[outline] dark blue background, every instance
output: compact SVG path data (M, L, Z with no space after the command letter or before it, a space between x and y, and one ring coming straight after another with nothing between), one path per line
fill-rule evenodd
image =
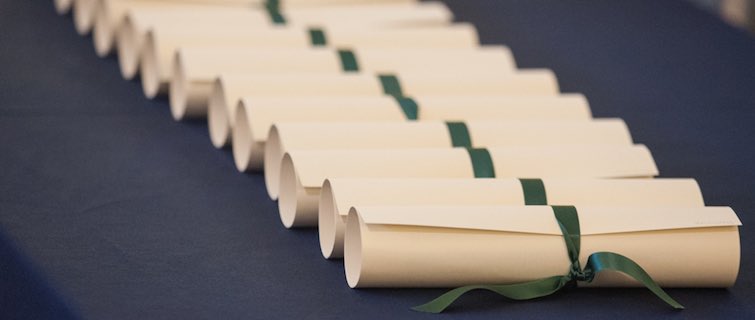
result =
M204 122L176 123L171 120L166 102L143 99L138 82L121 81L115 58L97 59L90 38L76 36L70 17L56 17L51 1L0 0L0 318L94 318L103 319L172 318L400 318L497 317L606 319L610 317L751 318L755 314L753 214L755 107L755 41L749 36L722 23L714 17L680 1L535 1L471 0L448 1L459 20L475 22L484 42L510 45L520 67L545 67L555 69L564 91L586 93L597 117L622 117L628 123L637 142L649 145L664 177L697 177L709 205L731 205L745 224L741 229L742 261L738 283L731 289L669 290L688 310L676 313L642 289L577 289L535 301L512 303L484 293L471 295L449 313L437 317L409 311L409 307L426 301L443 290L352 290L346 286L341 262L321 259L315 230L287 231L280 225L275 204L267 198L261 175L236 173L229 151L218 152L211 146Z

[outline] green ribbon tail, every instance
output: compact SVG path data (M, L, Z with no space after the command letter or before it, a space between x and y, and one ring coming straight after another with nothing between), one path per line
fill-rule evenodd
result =
M527 300L546 296L554 293L562 288L569 281L563 276L554 276L537 280L517 284L505 285L475 285L460 287L449 291L435 299L425 304L413 307L412 310L430 313L441 313L463 295L468 292L475 290L487 290L513 300Z
M679 310L684 309L684 307L665 292L642 267L632 260L622 255L611 252L598 252L590 255L587 264L585 271L596 274L604 270L610 270L623 273L633 278L641 283L658 297L672 307Z

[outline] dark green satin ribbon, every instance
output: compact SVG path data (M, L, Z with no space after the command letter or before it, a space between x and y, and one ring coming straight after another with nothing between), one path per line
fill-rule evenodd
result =
M453 147L472 147L471 137L468 130L467 125L463 122L445 122L450 135Z
M341 63L343 71L348 72L355 72L359 71L359 67L358 62L355 55L352 51L348 50L338 50L337 52L339 56Z
M395 97L404 97L401 85L398 79L395 75L389 74L379 74L378 77L381 83L383 90L385 94L394 96Z
M525 300L548 296L567 286L573 286L578 282L591 283L594 279L595 275L605 270L621 272L640 282L666 303L676 309L683 309L684 307L672 298L636 263L630 259L617 253L607 252L597 252L590 255L585 268L581 267L579 262L580 248L580 231L578 215L575 206L553 206L553 211L562 233L571 263L567 274L560 276L554 276L517 284L505 285L473 285L456 288L425 304L411 308L417 311L433 313L440 313L465 293L479 289L491 291L513 300Z
M525 205L547 205L547 197L544 185L542 179L519 179L521 185L523 190Z
M473 168L475 178L495 178L495 172L494 167L490 153L487 149L479 148L466 148L470 158Z
M384 94L389 95L394 97L404 113L408 121L409 120L418 120L418 104L411 98L404 96L402 88L398 77L392 74L377 74L378 78L382 87Z
M278 25L287 23L284 17L280 11L280 2L277 0L268 0L264 2L264 6L273 24L278 24Z
M408 120L417 120L418 116L419 108L417 103L412 98L406 97L402 97L394 96L394 97Z
M312 46L319 47L326 46L327 44L327 39L325 34L323 30L319 28L309 28L308 31L310 37L310 41L312 45Z

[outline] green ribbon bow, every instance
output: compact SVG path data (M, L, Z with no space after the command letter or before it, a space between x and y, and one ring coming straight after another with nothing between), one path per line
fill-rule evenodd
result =
M578 216L576 208L572 206L553 206L554 215L557 220L565 241L571 263L569 270L565 275L549 277L537 280L522 283L507 285L473 285L456 288L425 304L411 308L416 311L432 313L440 313L467 292L480 289L490 291L514 300L525 300L548 296L567 286L572 286L579 282L591 283L596 275L605 270L609 270L621 272L637 280L650 290L658 297L675 309L684 309L684 307L668 295L637 263L622 255L610 252L597 252L590 255L585 268L581 267L579 262L580 246L580 229Z

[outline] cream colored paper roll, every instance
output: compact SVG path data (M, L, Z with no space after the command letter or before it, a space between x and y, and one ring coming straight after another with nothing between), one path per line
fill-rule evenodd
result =
M136 8L128 10L118 28L117 35L118 56L122 75L126 79L132 79L138 73L142 48L146 40L147 32L154 29L172 28L172 29L184 27L188 30L206 27L211 28L220 25L228 25L257 30L273 27L271 20L266 11L253 8L246 10L225 6L208 6L202 9L156 8ZM320 9L291 9L284 12L287 20L286 25L311 27L341 26L339 28L350 28L361 26L392 27L430 25L441 25L449 23L452 16L446 7L439 3L389 3L380 5L358 6L330 6Z
M305 28L295 27L267 28L262 29L242 27L226 24L222 24L211 27L207 26L154 29L148 32L141 52L141 76L145 95L150 98L166 93L172 72L171 68L176 50L180 47L199 47L208 48L215 47L284 48L304 49L312 47L309 31ZM479 45L475 28L468 24L456 24L449 26L400 29L351 28L347 29L329 28L324 29L326 40L329 47L382 48L474 48Z
M378 96L384 93L377 76L364 74L323 75L319 74L271 74L267 75L245 74L231 74L225 73L215 80L208 104L208 125L209 135L214 146L220 148L229 144L231 137L231 124L235 122L235 109L242 96L258 97L277 96Z
M240 47L208 48L180 48L176 55L169 96L172 114L176 120L206 116L209 97L215 79L221 74L228 72L271 73L299 73L314 72L334 74L344 74L341 59L336 49L267 49ZM474 49L364 49L354 50L359 69L364 72L386 73L405 72L433 72L437 74L455 75L460 78L464 76L505 76L513 72L515 67L511 53L505 46L491 46Z
M283 14L289 25L296 25L310 27L323 27L327 26L350 27L361 25L367 25L384 28L396 28L424 26L442 26L451 23L454 19L453 13L443 2L437 1L403 1L403 3L393 1L381 2L374 2L367 4L360 4L356 3L325 6L290 5L289 8L284 8Z
M406 206L429 205L441 206L482 205L525 205L524 194L521 182L517 179L370 179L335 178L324 181L319 206L318 229L321 251L325 258L343 258L343 243L348 213L351 207L374 206ZM542 179L548 203L552 205L580 205L651 207L704 207L703 195L695 179Z
M60 15L64 15L70 12L73 6L73 4L74 0L53 0L56 12Z
M219 6L222 3L218 1L212 1L205 3L163 0L98 0L99 4L96 9L94 20L94 24L92 32L94 45L97 55L101 57L105 57L113 51L119 26L123 23L128 11L139 12L145 11L154 12L205 12L208 10L228 10L227 5ZM190 24L185 23L184 25L195 26L197 22L201 24L206 24L204 19L198 19L194 23ZM137 50L141 47L135 46L130 52ZM128 40L128 44L135 43L136 40ZM238 10L238 6L234 8L229 8L232 10Z
M534 113L542 114L541 107L550 106L557 108L564 106L577 106L589 119L589 107L586 100L580 95L574 94L554 96L559 91L557 79L550 70L521 70L509 75L496 75L480 74L463 76L422 72L401 72L398 77L403 93L412 97L422 105L431 105L432 109L423 109L423 118L433 119L445 119L444 115L458 113L459 109L467 110L468 105L485 106L488 111L485 116L498 120L501 116L500 106L519 105L531 106ZM383 88L379 78L374 74L362 73L358 74L297 74L285 75L223 74L215 81L208 103L208 127L213 145L220 149L230 142L232 125L235 121L235 110L241 97L280 96L292 97L303 96L383 96ZM567 119L572 119L570 111L553 113L554 120L565 115ZM527 97L515 97L520 94L531 95ZM467 95L464 97L452 97L448 95ZM481 95L474 98L470 95Z
M444 121L398 122L328 122L318 123L307 120L307 122L279 122L271 128L266 142L263 162L266 185L276 186L279 179L282 158L290 150L361 149L438 148L447 147L454 147L448 125ZM472 148L494 147L538 146L561 145L607 145L628 146L632 145L632 138L624 121L620 119L598 119L591 121L535 120L502 121L478 120L465 121Z
M344 265L348 285L353 288L376 287L451 287L473 284L512 284L565 274L570 265L564 240L550 206L415 206L411 207L356 207L349 214L345 237ZM580 264L584 267L590 254L603 251L614 252L635 260L661 287L731 287L736 280L740 264L739 220L734 211L727 207L678 208L670 207L605 207L577 206L581 232ZM636 287L642 284L619 272L601 272L590 285L598 287Z
M336 121L363 122L383 121L406 122L406 116L395 98L387 96L377 97L344 97L246 98L241 101L236 111L235 122L232 141L236 166L241 171L263 169L264 151L270 129L274 123L291 122L332 122ZM476 120L557 120L561 121L578 120L589 120L591 116L586 100L580 95L566 95L555 97L518 97L492 96L417 96L413 99L419 106L419 120L467 121ZM268 191L272 199L276 199L278 189L275 178L268 181ZM383 116L375 118L376 113Z
M281 220L287 228L317 226L318 210L322 184L326 179L347 177L354 178L474 178L474 173L470 156L465 148L449 148L435 149L425 148L421 149L340 149L309 151L292 150L284 156L281 168L278 205ZM535 177L550 178L631 178L656 176L658 172L650 151L644 145L628 146L555 146L533 147L506 147L488 148L497 178Z
M264 98L246 99L238 106L236 114L237 121L233 128L233 156L237 169L242 172L252 170L258 170L263 168L264 151L269 129L281 111L294 118L306 121L306 113L297 113L311 107L328 116L331 121L344 121L352 119L355 114L371 121L384 121L397 122L404 121L405 117L402 111L396 104L395 99L386 96L381 98L365 97L355 97L348 99L282 98ZM267 130L259 130L265 126ZM263 125L257 126L260 122Z
M94 24L95 14L100 3L100 0L74 0L73 11L73 19L76 31L81 35L87 35L91 31Z
M243 49L252 48L254 43L265 48L272 48L276 47L305 49L311 46L305 32L291 32L297 30L282 28L267 28L263 29L244 26L237 26L222 24L224 29L232 29L236 31L220 30L208 27L172 29L166 28L149 31L142 47L140 62L140 71L143 91L146 97L153 98L160 94L167 93L177 49L181 46L204 48L212 49L218 46L228 46L234 43L244 45Z
M258 29L269 25L269 18L264 11L256 10L231 10L220 7L215 9L199 10L173 9L152 10L146 9L139 10L135 9L129 10L118 27L116 36L117 50L120 70L123 78L128 80L132 79L138 74L142 49L146 39L147 32L157 25L162 23L177 26L185 25L206 26L221 24L230 24L241 28Z

